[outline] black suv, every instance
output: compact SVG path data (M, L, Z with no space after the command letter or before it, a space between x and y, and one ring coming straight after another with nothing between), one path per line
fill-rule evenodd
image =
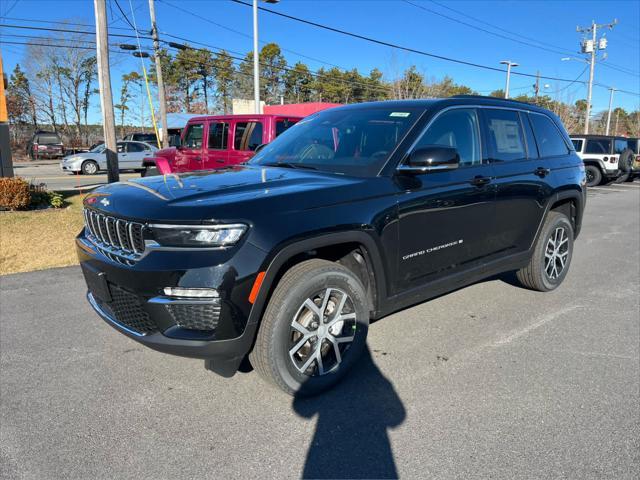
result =
M162 352L204 359L206 367L227 377L251 365L263 376L290 394L314 394L331 386L353 365L364 348L369 321L500 272L515 271L522 285L541 292L555 289L566 277L585 206L585 170L558 118L548 111L519 102L479 97L454 97L447 99L366 103L325 110L301 121L264 147L246 164L215 170L144 178L103 186L85 198L85 229L77 238L77 250L88 287L88 301L104 320L128 337Z
M36 131L27 144L26 151L30 158L36 160L40 158L62 158L65 154L64 144L59 134L55 132Z

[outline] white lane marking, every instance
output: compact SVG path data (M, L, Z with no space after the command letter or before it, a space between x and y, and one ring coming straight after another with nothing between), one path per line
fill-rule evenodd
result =
M624 189L621 190L610 187L588 187L587 192L591 191L595 191L614 192L623 192L626 190Z
M635 356L627 355L606 353L596 352L589 352L569 350L553 350L554 352L563 353L567 353L571 354L591 357L606 358L625 360L631 360L637 362L640 360L640 358Z
M536 322L528 326L514 332L494 342L493 346L502 346L508 344L529 333L567 314L572 311L582 307L576 305L572 305L559 310L544 316Z

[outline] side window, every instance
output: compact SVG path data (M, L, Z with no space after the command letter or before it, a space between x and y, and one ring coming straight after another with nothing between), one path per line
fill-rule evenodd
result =
M572 142L577 153L582 151L583 141L582 139L572 139Z
M539 150L542 157L547 157L567 155L569 150L558 128L552 120L545 115L539 114L529 114L534 130Z
M521 123L524 129L527 146L527 157L530 159L535 159L539 158L539 153L536 141L529 118L528 114L521 112L519 113L520 117Z
M204 124L190 124L185 135L184 146L188 148L197 149L202 147Z
M588 139L586 143L585 153L592 154L609 154L611 150L611 139Z
M263 143L262 139L263 137L263 127L261 122L237 122L235 127L234 146L235 150L255 150L259 145Z
M121 142L120 142L118 143L117 144L117 153L122 153L126 152L126 144Z
M281 119L280 119L276 121L276 127L275 136L277 137L285 131L296 123L297 123L297 120Z
M226 150L228 142L228 132L229 124L222 122L213 122L209 124L208 147L209 149L220 150Z
M615 139L614 146L616 155L617 154L621 154L627 147L627 143L626 139Z
M522 129L518 112L510 110L494 109L483 109L483 115L486 121L487 132L490 156L492 160L500 162L520 160L526 158L526 152L524 136Z
M442 114L432 123L416 144L415 149L423 148L436 145L453 147L456 148L460 157L460 165L463 166L481 164L482 160L477 113L475 109L453 109Z
M132 142L127 144L127 151L130 152L140 152L144 151L145 148L143 144L135 142Z

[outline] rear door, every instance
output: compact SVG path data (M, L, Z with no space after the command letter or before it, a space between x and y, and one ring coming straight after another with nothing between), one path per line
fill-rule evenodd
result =
M266 130L263 121L258 119L254 120L237 120L233 122L233 142L229 154L228 160L229 164L237 164L247 162L254 154L254 152L259 145L267 142L265 136Z
M133 142L127 142L127 153L126 168L132 169L139 170L143 168L142 164L145 156L151 152L143 143L131 141ZM123 165L122 168L125 168Z
M229 142L230 126L229 122L225 120L219 121L210 121L208 127L208 134L207 147L204 151L205 161L203 166L207 169L213 169L223 167L228 164L229 152Z
M176 172L180 172L196 170L200 170L204 168L202 157L202 149L204 140L205 128L205 122L194 122L188 124L187 128L184 135L182 144L177 151L174 164Z
M485 129L490 160L493 165L496 176L496 239L499 250L507 254L527 250L533 240L545 210L546 201L552 191L549 181L552 170L552 162L540 155L527 112L497 108L482 108L483 125ZM568 149L565 145L563 153L568 154Z

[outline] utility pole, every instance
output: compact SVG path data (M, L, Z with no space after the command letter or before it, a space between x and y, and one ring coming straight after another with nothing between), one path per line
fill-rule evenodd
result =
M154 0L149 0L149 5L154 51L158 89L161 123L162 148L168 148L169 144L168 131L167 114L165 90L164 85L161 64L161 59L159 53L159 40L156 22Z
M7 77L3 70L2 56L0 51L0 177L13 177L14 174L13 169L12 154L10 146L10 138L5 90Z
M519 64L508 60L504 60L506 61L501 61L500 64L504 64L507 65L507 71L506 82L504 98L507 99L509 98L510 76L511 72L511 68L519 66Z
M260 102L260 92L259 69L258 33L258 0L253 0L253 57L254 91L254 107L256 115L261 113Z
M597 24L593 20L590 27L576 27L576 31L580 33L591 34L591 38L584 39L581 45L581 52L590 55L589 64L590 62L590 73L588 86L584 133L589 134L589 128L591 109L595 64L597 59L596 55L598 50L605 50L607 46L607 40L603 35L598 42L597 35L597 29L607 27L611 29L618 23L616 18L612 23L606 24Z
M617 110L616 113L616 118L615 127L614 136L617 136L618 134L618 126L619 114L619 110Z
M611 116L612 112L613 99L614 93L616 89L612 87L610 89L610 95L608 111L605 135L609 135L610 125Z
M94 0L94 4L96 25L96 38L97 58L98 76L102 115L105 145L106 147L105 151L107 163L108 182L110 183L119 181L119 174L116 135L109 62L109 50L105 0Z
M536 81L534 85L535 99L535 104L538 104L539 89L540 75L539 71L537 71L536 77Z

